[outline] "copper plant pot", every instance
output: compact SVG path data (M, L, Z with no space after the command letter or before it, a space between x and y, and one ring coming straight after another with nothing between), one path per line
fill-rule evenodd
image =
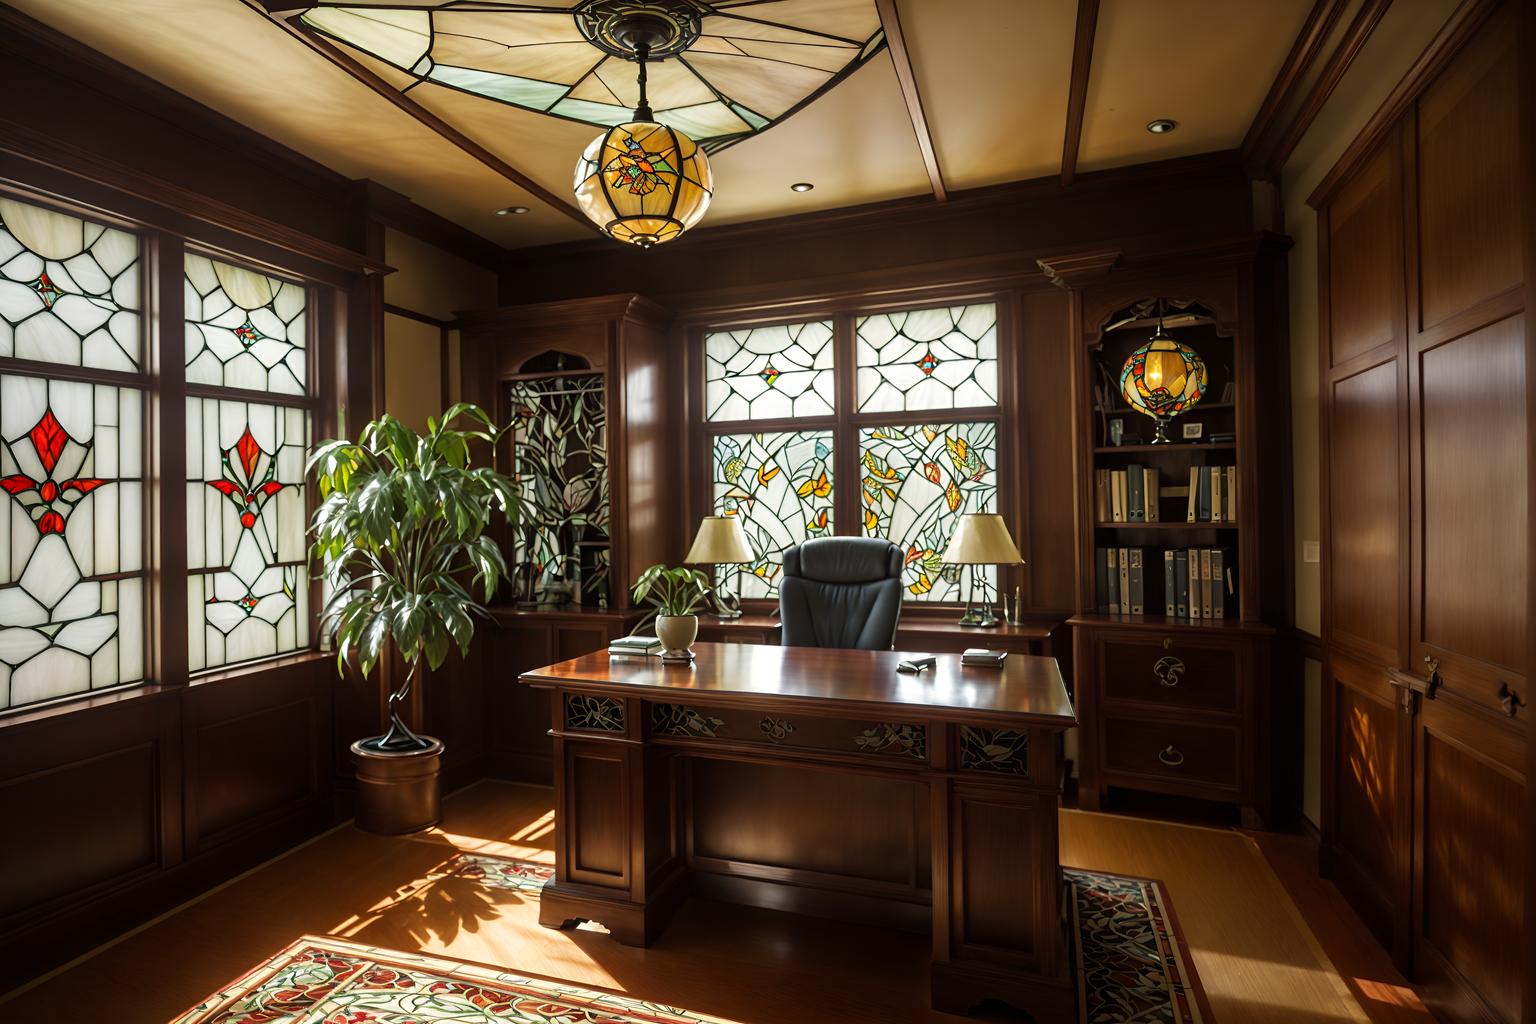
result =
M437 824L441 818L440 761L445 744L435 738L423 736L432 745L422 751L382 752L366 748L363 740L353 743L350 748L356 770L358 789L355 819L359 829L375 834L398 835L421 831Z

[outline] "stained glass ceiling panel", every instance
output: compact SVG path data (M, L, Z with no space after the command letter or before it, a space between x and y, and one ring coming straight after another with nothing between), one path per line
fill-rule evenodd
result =
M581 0L536 0L518 3L495 0L420 0L355 6L320 4L302 13L303 24L356 52L367 54L405 73L403 92L428 82L520 108L604 128L630 120L638 98L634 63L595 47L583 34L574 16ZM830 88L885 47L874 0L693 0L700 14L700 37L684 52L648 65L648 95L657 120L687 133L711 152L761 131Z

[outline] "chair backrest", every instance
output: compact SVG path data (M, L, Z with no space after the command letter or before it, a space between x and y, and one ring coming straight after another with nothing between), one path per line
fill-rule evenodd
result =
M785 551L779 591L783 646L889 650L893 646L902 603L901 583L902 557L899 547L881 538L833 537L813 539Z

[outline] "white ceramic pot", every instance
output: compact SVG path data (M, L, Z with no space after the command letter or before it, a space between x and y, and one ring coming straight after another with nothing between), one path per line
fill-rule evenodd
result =
M698 619L697 615L674 616L658 615L655 621L657 636L666 651L688 651L698 635Z

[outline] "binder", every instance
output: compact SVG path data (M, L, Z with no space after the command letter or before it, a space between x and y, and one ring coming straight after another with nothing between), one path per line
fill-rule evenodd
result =
M1119 576L1119 607L1118 611L1122 614L1129 614L1130 606L1129 563L1128 548L1119 548L1117 552L1117 564Z
M1211 551L1212 584L1212 618L1217 619L1225 619L1225 588L1224 555L1223 549L1218 548Z
M1223 521L1223 487L1225 474L1223 467L1213 467L1211 473L1212 484L1211 489L1211 521L1218 522Z
M1237 472L1235 466L1226 467L1227 483L1225 492L1226 496L1226 521L1231 522L1237 522Z
M1109 589L1106 558L1106 549L1098 546L1095 550L1094 560L1095 564L1095 598L1099 612L1106 613L1110 611L1109 604Z
M1095 470L1095 522L1102 523L1111 521L1110 489L1110 475L1107 469Z
M1211 522L1211 466L1201 466L1198 471L1198 488L1197 517L1195 521L1204 522Z
M1164 573L1164 594L1165 616L1170 619L1176 617L1177 595L1177 586L1175 564L1175 552L1171 549L1165 549L1163 553Z
M1147 467L1144 471L1145 480L1144 487L1146 496L1145 517L1146 522L1160 522L1160 478L1157 469L1153 467Z
M1212 619L1212 586L1210 549L1204 548L1199 550L1200 576L1200 596L1201 618L1206 619Z
M1129 558L1128 578L1130 585L1130 613L1134 615L1144 614L1145 608L1145 584L1144 552L1142 548L1133 548L1128 550Z
M1120 604L1119 575L1117 556L1117 549L1113 548L1102 548L1104 559L1104 572L1107 585L1105 590L1106 598L1104 611L1111 614L1118 613Z
M1175 615L1180 618L1188 618L1190 614L1190 590L1189 559L1187 550L1179 550L1174 553L1175 571Z
M1133 464L1128 466L1125 471L1127 481L1126 522L1142 522L1146 521L1144 484L1145 476L1142 466Z
M1118 470L1111 473L1112 495L1112 522L1126 522L1126 484L1124 471Z
M1189 472L1189 485L1187 499L1187 522L1196 522L1198 505L1199 483L1199 467L1191 466Z

